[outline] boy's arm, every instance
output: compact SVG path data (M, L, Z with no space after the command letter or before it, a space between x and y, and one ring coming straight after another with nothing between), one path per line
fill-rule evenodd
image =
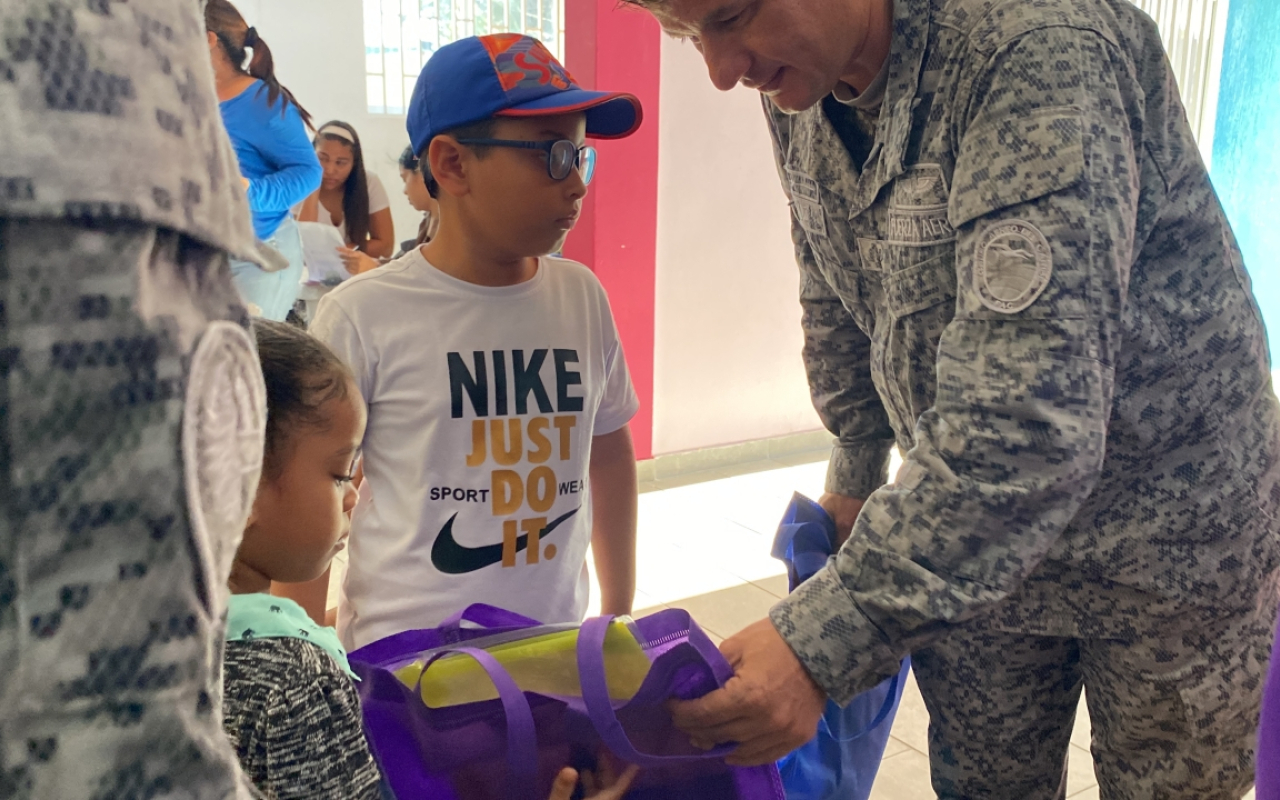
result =
M635 590L637 507L637 483L635 458L629 426L624 425L618 431L593 437L589 471L589 479L593 516L592 545L597 575L601 588L602 614L627 615L631 614Z

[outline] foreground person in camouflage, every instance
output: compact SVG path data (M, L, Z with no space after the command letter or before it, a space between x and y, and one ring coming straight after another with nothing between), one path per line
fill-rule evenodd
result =
M190 799L249 797L221 725L220 674L227 577L257 481L262 451L264 392L246 315L232 286L227 253L249 257L255 247L236 162L220 122L199 0L62 1L4 0L0 4L0 797L25 800Z
M829 567L724 646L739 675L725 690L677 710L679 720L701 745L738 740L741 763L771 761L812 736L825 695L842 702L890 675L908 652L929 711L933 787L945 798L1062 798L1064 761L1081 688L1086 687L1102 798L1239 798L1251 786L1259 699L1276 611L1280 430L1262 322L1236 244L1198 154L1153 22L1121 0L642 0L671 34L692 38L721 90L742 83L762 92L781 177L791 200L811 392L825 423L838 437L823 503L851 535ZM894 442L906 456L903 470L887 484L887 456Z

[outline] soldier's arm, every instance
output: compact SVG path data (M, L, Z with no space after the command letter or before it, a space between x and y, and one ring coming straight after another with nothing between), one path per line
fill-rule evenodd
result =
M840 702L898 670L898 658L1008 597L1042 561L1093 490L1101 474L1119 343L1119 323L1135 248L1140 166L1130 116L1140 113L1124 88L1137 84L1122 53L1094 32L1061 26L1031 31L986 54L974 53L959 105L968 115L956 125L957 157L949 214L956 229L956 313L938 347L936 404L918 420L914 447L896 481L869 496L849 539L830 565L773 609L771 619L818 684Z
M863 500L886 482L889 454L893 444L893 433L886 413L871 378L871 343L820 273L795 220L798 259L800 270L803 342L802 354L813 404L826 428L836 436L826 478L826 492Z
M802 356L808 380L812 402L824 426L836 437L826 479L826 492L862 500L886 482L889 454L893 444L893 432L870 373L871 343L823 276L793 208L791 217L792 235L800 276L803 341ZM781 121L771 112L770 100L763 100L777 159L780 166L787 148L786 120ZM781 184L790 199L787 182L779 165Z

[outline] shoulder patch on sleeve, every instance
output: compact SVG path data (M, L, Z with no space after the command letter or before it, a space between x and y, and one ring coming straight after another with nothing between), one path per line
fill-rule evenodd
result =
M1005 220L991 225L981 232L977 244L973 274L974 289L983 305L996 312L1010 314L1021 312L1033 304L1048 286L1052 273L1052 254L1048 240L1035 226L1020 220Z

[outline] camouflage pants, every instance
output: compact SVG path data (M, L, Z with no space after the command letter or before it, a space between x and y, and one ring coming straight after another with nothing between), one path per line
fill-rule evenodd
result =
M1262 686L1270 656L1273 621L1252 613L1227 619L1199 619L1181 624L1156 625L1144 636L1125 641L1058 638L997 631L980 623L956 631L934 647L913 653L913 670L930 714L929 736L932 785L941 799L1057 800L1066 796L1066 756L1082 686L1092 724L1092 752L1102 800L1239 800L1252 786L1255 744Z
M244 523L244 494L256 485L261 443L260 374L224 254L175 233L130 223L97 225L0 218L0 797L46 800L249 797L221 727L220 671L227 571Z

